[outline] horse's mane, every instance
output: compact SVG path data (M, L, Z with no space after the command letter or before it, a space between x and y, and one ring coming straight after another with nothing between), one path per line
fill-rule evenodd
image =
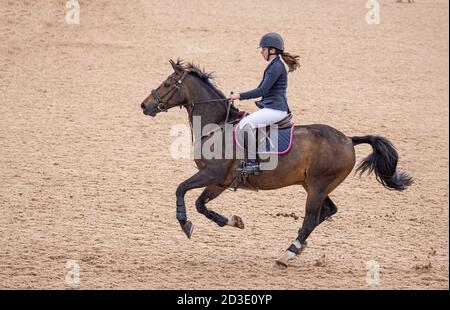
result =
M214 80L215 76L214 72L206 72L204 68L202 70L197 64L196 66L193 62L189 62L185 63L180 59L177 59L177 61L176 66L182 70L185 71L189 71L190 73L194 73L198 78L204 82L209 86L222 98L226 98L222 91L218 89L213 80Z
M214 72L206 72L204 68L202 69L197 65L192 62L184 62L178 58L175 65L180 69L184 71L188 71L188 72L193 74L207 85L221 98L226 98L222 91L218 89L213 80L214 80L215 76ZM230 105L231 111L236 112L239 114L242 113L240 110L233 105Z
M177 58L176 66L180 69L184 71L189 71L197 74L199 78L205 81L211 82L215 77L214 73L212 72L206 72L205 69L201 69L198 65L196 65L192 62L188 62L186 63L182 61L184 60L178 59Z

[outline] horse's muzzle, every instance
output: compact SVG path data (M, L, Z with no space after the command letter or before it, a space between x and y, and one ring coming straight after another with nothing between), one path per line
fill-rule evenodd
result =
M156 106L152 105L150 105L146 106L144 101L141 104L141 108L143 112L144 115L148 115L154 117L156 116L157 112Z

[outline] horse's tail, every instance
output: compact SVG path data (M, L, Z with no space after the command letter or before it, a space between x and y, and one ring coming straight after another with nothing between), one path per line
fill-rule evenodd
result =
M397 171L398 154L392 143L383 137L368 135L369 136L355 137L350 137L354 145L365 143L370 144L374 151L367 157L361 161L356 170L361 176L364 172L369 171L369 174L375 171L376 178L378 182L388 189L401 191L413 184L413 178L403 171Z

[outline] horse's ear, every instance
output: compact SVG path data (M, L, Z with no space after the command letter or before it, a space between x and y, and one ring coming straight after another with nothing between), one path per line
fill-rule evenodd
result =
M173 70L176 72L180 71L180 69L175 62L171 59L169 61L172 66Z

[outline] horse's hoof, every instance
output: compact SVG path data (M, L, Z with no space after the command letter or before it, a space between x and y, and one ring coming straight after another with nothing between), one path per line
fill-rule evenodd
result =
M187 221L183 226L182 229L183 231L189 239L191 238L193 229L193 225L191 221Z
M233 215L232 218L233 226L241 229L244 229L245 227L243 220L239 216Z

